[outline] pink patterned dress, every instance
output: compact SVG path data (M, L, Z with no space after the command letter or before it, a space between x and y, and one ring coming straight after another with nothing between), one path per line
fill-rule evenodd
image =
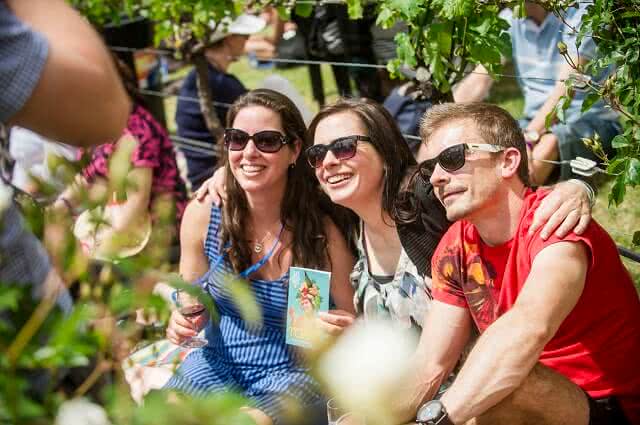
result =
M146 109L139 105L135 105L129 117L126 129L124 134L129 133L139 142L132 154L131 160L134 167L151 168L153 172L150 201L150 209L157 197L171 194L175 202L176 212L176 223L178 227L187 203L187 194L185 185L178 170L174 148L166 130L153 117ZM83 175L89 182L93 182L97 177L107 178L108 172L108 162L116 147L116 142L110 142L99 146L93 149L90 162L83 171Z

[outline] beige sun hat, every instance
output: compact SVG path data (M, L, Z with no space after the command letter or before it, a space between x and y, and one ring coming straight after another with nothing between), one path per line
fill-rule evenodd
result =
M225 38L230 35L236 34L237 35L251 35L262 31L266 25L266 21L259 17L248 14L242 14L232 20L230 17L224 19L219 25L211 24L216 27L216 31L210 36L209 43L211 44L215 43Z

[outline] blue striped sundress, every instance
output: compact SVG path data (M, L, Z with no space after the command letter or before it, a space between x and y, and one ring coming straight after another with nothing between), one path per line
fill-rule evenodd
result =
M280 423L284 407L293 400L304 406L317 406L322 400L318 385L308 373L308 368L304 366L300 354L285 343L288 273L274 281L249 279L256 300L262 311L262 326L250 325L244 322L224 286L225 282L221 272L234 273L227 258L219 261L222 251L218 235L221 221L221 210L213 205L204 248L211 268L217 263L216 270L209 270L207 275L209 292L213 299L220 315L220 322L208 324L206 334L209 344L201 349L194 350L185 360L165 387L197 395L204 395L229 389L238 391L249 399L254 406L272 418L275 424Z

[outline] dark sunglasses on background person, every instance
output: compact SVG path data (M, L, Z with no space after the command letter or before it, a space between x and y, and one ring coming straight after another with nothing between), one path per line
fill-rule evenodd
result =
M418 170L420 175L425 181L429 180L435 169L436 164L439 164L445 171L452 172L456 171L463 167L465 163L467 150L473 150L493 153L497 153L505 150L505 147L491 144L465 143L454 145L443 150L439 155L434 158L426 160L419 164Z
M266 153L274 153L279 151L282 147L284 145L291 141L284 135L278 131L272 130L264 130L251 135L242 130L230 128L224 130L224 143L225 147L232 151L242 151L246 146L250 140L253 140L256 147L260 151Z
M369 136L353 135L336 139L328 144L320 144L309 147L305 152L306 157L308 162L313 168L317 168L321 165L325 158L327 153L331 151L335 158L339 160L346 160L354 157L357 151L357 141L372 142Z

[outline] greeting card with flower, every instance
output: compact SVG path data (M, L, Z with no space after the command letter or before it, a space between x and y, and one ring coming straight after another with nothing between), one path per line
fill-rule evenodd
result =
M321 311L326 312L329 307L330 272L297 267L290 267L287 318L287 326L286 343L307 348L311 347L315 329L314 322L317 313Z

